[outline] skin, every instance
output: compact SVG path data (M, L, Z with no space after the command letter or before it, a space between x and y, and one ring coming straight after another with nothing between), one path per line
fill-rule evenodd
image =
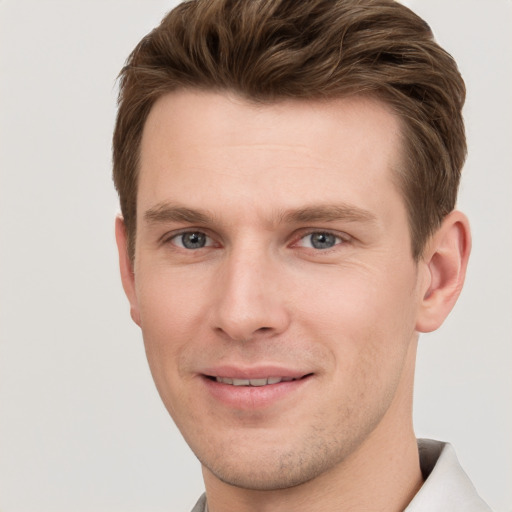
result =
M141 148L136 247L134 262L127 256L124 226L120 217L116 225L122 278L134 321L141 327L149 364L162 401L202 464L210 512L257 510L403 510L422 484L412 420L412 390L418 333L437 329L455 303L463 282L470 245L468 222L460 212L452 212L429 242L420 261L413 260L406 209L392 174L401 163L400 122L384 104L369 98L352 97L326 101L289 101L256 106L233 95L181 90L158 99L145 124ZM213 384L205 375L226 372L272 371L276 369L308 377L274 389L287 390L273 399L256 390L253 401L248 387L233 399L233 386ZM204 235L205 246L184 247L183 232ZM312 233L329 242L327 248L315 247ZM222 400L211 389L223 390Z

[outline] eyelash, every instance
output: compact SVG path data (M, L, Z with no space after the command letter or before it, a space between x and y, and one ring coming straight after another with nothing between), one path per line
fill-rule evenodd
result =
M199 229L187 229L171 235L162 237L162 244L170 244L180 249L191 251L194 249L190 249L176 245L173 241L188 234L197 234L204 235L208 240L213 241L213 237L210 236L205 230ZM209 244L200 248L215 246L216 244Z
M191 252L195 250L212 247L215 247L214 239L205 230L199 229L189 229L161 238L163 244L171 244L181 250L189 251ZM298 243L315 234L322 235L331 236L335 238L335 244L331 247L320 248L310 247L304 247L302 248L325 254L337 249L339 246L350 242L351 238L350 236L344 233L339 233L327 230L317 229L312 229L305 232L301 232L299 236L294 237L291 247L297 246L301 247ZM207 239L207 245L195 248L189 248L178 245L173 241L188 234L195 234L204 235Z
M326 235L332 237L334 237L335 241L334 245L331 247L321 248L323 249L312 247L305 247L303 248L314 250L315 252L326 253L336 250L337 247L346 243L349 242L349 238L347 234L342 234L327 230L322 230L314 229L309 231L301 233L299 237L296 240L293 245L298 245L302 241L315 234L320 235Z

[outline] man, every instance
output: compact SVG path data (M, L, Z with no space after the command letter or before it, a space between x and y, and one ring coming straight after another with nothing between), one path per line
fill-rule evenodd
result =
M434 42L429 27L406 7L392 1L318 0L291 2L283 0L199 0L180 4L135 49L122 72L118 117L114 137L114 176L123 215L115 221L122 277L134 321L141 327L151 371L164 404L201 463L206 490L193 511L430 510L489 511L461 469L449 444L416 440L412 426L412 397L415 357L419 333L437 329L450 312L462 287L471 246L467 218L454 208L466 148L461 111L466 90L453 59Z

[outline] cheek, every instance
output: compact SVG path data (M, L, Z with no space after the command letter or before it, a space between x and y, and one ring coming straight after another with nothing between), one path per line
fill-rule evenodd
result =
M387 363L392 364L394 359L400 360L414 334L415 316L417 301L415 289L415 273L411 264L409 267L377 272L372 268L333 269L333 273L312 280L307 293L299 294L300 302L297 308L297 317L303 328L312 339L324 340L329 346L337 365L347 369L347 365L355 365L353 372L360 372L369 367L378 367L383 375Z
M204 337L204 332L205 327L201 320L204 316L205 303L204 288L197 280L184 279L177 275L164 271L159 272L143 273L139 275L137 291L143 337L147 357L154 380L165 402L170 403L165 399L166 389L179 387L183 372L180 363L180 358L187 347L196 345L198 339Z
M208 288L208 284L205 280L205 276L185 275L179 272L174 272L165 268L144 272L140 272L136 280L137 292L143 331L151 331L157 339L162 341L169 337L176 338L183 333L190 332L190 324L197 321L202 305L206 298L205 293Z
M323 344L330 353L329 359L333 365L329 378L329 385L325 387L327 395L325 402L336 406L331 412L337 417L336 424L346 430L340 434L342 438L350 439L352 429L355 433L360 425L366 425L369 431L378 423L392 403L403 376L408 352L414 337L414 295L411 290L411 275L395 279L387 277L380 279L374 274L351 273L334 285L335 280L331 279L330 285L314 295L310 293L301 305L302 330L307 333L307 337Z

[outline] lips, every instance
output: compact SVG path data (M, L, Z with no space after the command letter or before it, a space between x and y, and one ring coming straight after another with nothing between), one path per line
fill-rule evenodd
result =
M229 384L234 384L230 381L261 381L266 380L268 384L291 381L300 379L312 373L310 369L302 368L295 368L288 366L284 366L273 364L261 364L257 366L247 366L243 364L224 364L212 366L202 367L198 373L213 380L222 379L218 382ZM250 385L245 382L243 385Z
M250 386L259 387L269 385L277 384L281 382L289 382L293 380L298 380L297 378L287 377L269 377L265 378L245 379L241 379L225 377L215 377L216 382L227 384L235 386Z
M301 398L304 389L308 388L313 379L314 374L303 371L269 366L270 367L248 368L223 367L204 369L201 373L201 381L207 394L218 406L222 405L229 409L250 411L259 410L264 410L274 404L294 403Z

